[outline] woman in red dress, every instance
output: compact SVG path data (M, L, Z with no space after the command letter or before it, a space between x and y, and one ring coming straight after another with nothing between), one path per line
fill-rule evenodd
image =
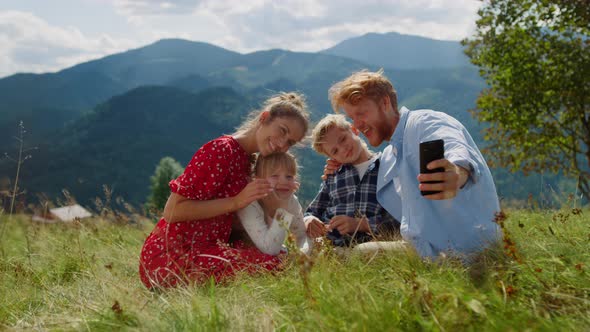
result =
M276 269L280 262L278 257L265 254L253 247L233 248L228 243L234 217L234 212L267 195L273 189L265 179L257 179L249 182L251 171L251 161L254 154L267 155L277 151L285 152L293 145L303 139L308 129L309 115L302 95L294 93L281 93L268 99L262 109L254 112L235 134L222 136L203 145L195 154L182 175L170 182L171 194L166 204L162 218L145 241L140 257L140 278L147 288L167 287L205 281L212 277L217 281L241 271L252 272Z

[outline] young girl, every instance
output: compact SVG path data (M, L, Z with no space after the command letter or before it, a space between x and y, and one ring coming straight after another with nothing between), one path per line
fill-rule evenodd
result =
M299 186L296 181L297 171L297 164L295 159L291 154L278 152L265 156L261 156L257 159L254 169L255 178L265 178L270 182L273 192L267 196L252 203L237 212L244 230L257 248L264 253L270 255L278 255L281 251L288 229L294 234L297 247L305 252L310 248L303 219L302 207L293 193Z
M283 93L267 99L262 110L255 112L232 136L222 136L207 143L196 152L182 175L170 182L171 194L166 204L162 218L145 241L140 256L140 278L147 288L174 286L191 282L202 282L212 277L218 281L240 270L255 272L261 269L272 270L278 266L280 260L275 256L267 255L254 248L231 248L228 243L234 212L257 200L267 196L272 190L270 183L262 178L249 182L251 166L250 161L256 152L263 156L276 152L286 152L290 146L302 140L308 128L309 114L302 96L294 93Z

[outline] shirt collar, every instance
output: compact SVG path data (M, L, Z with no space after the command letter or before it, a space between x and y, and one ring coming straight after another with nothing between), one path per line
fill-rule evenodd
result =
M389 142L389 144L396 148L400 151L401 145L403 140L402 139L404 135L405 128L409 113L409 109L404 106L403 105L399 111L399 121Z
M376 167L379 165L380 161L381 152L378 152L378 153L372 156L371 159L376 158L373 163L371 163L367 169L367 172L371 171Z
M381 163L379 171L379 177L377 187L377 191L381 190L385 185L393 180L395 176L394 168L400 164L396 161L403 159L403 139L405 128L407 122L409 111L406 107L402 107L399 111L399 119L393 134L387 146L385 147L384 152L381 156Z
M367 171L372 170L375 166L379 164L380 160L381 152L376 152L378 153L373 153L370 158L370 159L374 159L375 158L374 162L368 167ZM345 170L350 170L354 168L354 165L350 164L342 164L339 168L335 173L341 173L347 171Z

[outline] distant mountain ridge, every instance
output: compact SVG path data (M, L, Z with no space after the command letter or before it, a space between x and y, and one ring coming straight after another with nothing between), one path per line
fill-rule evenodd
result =
M260 51L248 54L242 54L205 43L174 39L166 39L141 48L113 55L84 63L51 74L16 74L0 80L0 114L4 114L0 121L0 131L14 128L20 119L38 114L40 109L46 110L67 109L71 120L78 118L81 114L113 96L144 85L169 85L186 88L201 89L212 86L228 86L240 91L267 84L286 77L295 82L302 82L315 73L325 71L331 72L342 70L347 73L367 66L357 61L330 55L311 53L299 53L281 50Z
M447 41L437 40L421 37L390 32L385 34L371 33L345 40L332 47L320 52L349 58L373 65L396 69L428 69L461 67L470 65L459 41Z
M269 76L276 75L270 81L286 76L300 75L299 80L311 72L334 70L337 66L344 70L352 71L368 65L396 69L419 69L448 68L468 65L467 58L463 55L459 42L438 41L421 37L389 33L385 34L369 34L349 39L319 53L305 53L280 50L259 51L247 54L242 54L209 44L178 39L163 39L147 46L79 64L55 73L39 74L16 74L0 79L0 112L5 114L7 119L15 118L10 115L39 108L59 108L73 110L88 109L112 96L142 85L165 85L192 75L198 75L208 80L214 85L224 85L236 78L241 78L240 84L249 85L248 79L255 81L254 85L259 85L260 75ZM252 77L252 72L257 72L258 77Z
M111 97L142 85L164 85L169 81L196 74L201 75L227 67L241 55L210 44L176 39L165 39L146 46L87 62L50 74L18 74L0 79L0 98L3 102L0 106L0 112L9 115L22 112L29 112L38 108L61 108L73 110L88 109Z

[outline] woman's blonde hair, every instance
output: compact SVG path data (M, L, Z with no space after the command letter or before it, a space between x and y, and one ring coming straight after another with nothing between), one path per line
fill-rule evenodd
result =
M329 90L329 97L333 110L338 113L342 104L346 103L352 105L357 105L362 99L367 98L372 99L375 103L379 103L384 96L388 96L394 111L398 113L397 104L397 94L392 84L383 73L383 68L376 72L371 72L364 70L354 73L347 78L334 84Z
M293 92L281 92L272 96L265 101L262 108L251 112L248 117L237 129L237 133L244 133L256 127L260 121L260 117L263 112L268 111L269 116L263 121L268 124L276 118L283 117L291 117L299 120L304 129L306 135L309 127L309 119L310 117L304 95Z
M261 155L258 156L254 165L253 170L254 176L263 177L267 175L270 171L278 169L283 169L297 177L298 173L298 165L295 157L291 154L287 152L276 152L265 156Z
M346 130L352 130L352 126L346 119L344 115L340 114L328 114L322 119L317 123L313 130L311 135L312 147L315 151L321 154L325 155L329 157L325 150L324 151L323 145L325 142L325 137L328 132L333 128L338 128ZM366 143L361 139L361 144L368 150Z

